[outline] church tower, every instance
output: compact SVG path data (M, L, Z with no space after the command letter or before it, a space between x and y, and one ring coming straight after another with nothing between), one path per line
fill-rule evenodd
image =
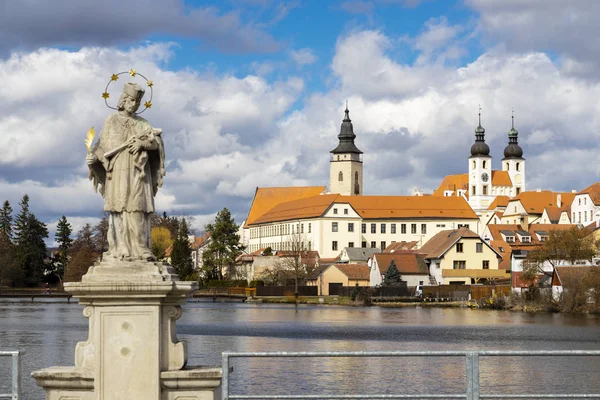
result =
M513 187L513 191L510 195L515 196L526 190L525 173L525 160L523 157L523 150L518 143L518 132L514 127L514 113L513 111L512 120L512 127L508 133L509 142L504 151L504 157L502 160L502 170L507 171L511 179Z
M363 171L362 152L355 146L354 141L356 135L354 134L347 104L346 103L345 117L342 123L339 135L339 144L335 149L331 151L330 166L330 192L345 195L363 195Z
M475 131L476 140L471 149L471 155L469 158L469 202L471 208L477 213L486 210L493 199L492 192L492 159L489 146L485 142L485 130L481 125L481 109L479 112L479 124Z

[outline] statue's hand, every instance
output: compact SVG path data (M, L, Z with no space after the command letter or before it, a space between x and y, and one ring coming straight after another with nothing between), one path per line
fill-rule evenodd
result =
M132 141L128 146L129 152L133 154L138 153L143 149L143 142L139 140L134 140L136 141Z
M87 165L91 165L98 161L98 160L97 156L93 153L91 153L86 156L86 161Z

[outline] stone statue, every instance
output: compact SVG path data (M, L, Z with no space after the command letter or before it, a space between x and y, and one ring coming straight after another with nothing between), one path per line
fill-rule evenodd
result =
M92 148L86 159L89 170L89 176L96 190L100 192L104 199L104 210L109 212L108 249L104 257L127 261L141 260L154 261L151 249L151 217L154 212L154 198L165 174L164 159L164 144L161 136L162 130L153 128L150 123L136 114L145 91L136 83L129 82L124 85L123 92L118 102L117 111L106 119L98 141Z

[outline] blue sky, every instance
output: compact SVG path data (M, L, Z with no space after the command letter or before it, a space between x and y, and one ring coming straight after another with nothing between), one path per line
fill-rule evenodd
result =
M240 223L245 217L257 186L329 185L329 151L335 147L346 99L349 104L358 146L364 152L365 194L411 195L417 189L431 193L447 174L465 173L479 105L495 169L499 169L510 126L512 108L527 164L527 189L580 190L597 181L600 174L597 158L600 148L600 29L595 18L600 14L599 0L356 0L333 2L301 0L226 0L222 1L140 0L134 2L79 0L0 1L0 187L0 201L9 200L16 210L22 194L30 194L33 211L53 229L61 215L66 215L77 228L99 219L103 201L88 181L83 138L92 125L99 131L110 112L100 96L111 74L135 68L155 82L152 108L143 114L153 126L163 128L167 152L167 178L155 201L158 212L192 216L198 232L226 205Z

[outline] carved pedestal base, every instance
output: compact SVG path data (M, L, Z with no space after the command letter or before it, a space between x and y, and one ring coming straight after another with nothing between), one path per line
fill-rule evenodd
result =
M65 285L65 290L77 297L84 306L84 315L89 318L89 340L76 344L75 367L55 367L33 372L37 384L46 390L48 400L178 400L211 400L219 397L216 389L220 386L221 368L185 368L187 361L187 349L185 343L176 340L176 321L182 314L181 305L195 288L196 282L182 282L161 263L149 263L141 262L104 262L91 267L80 283L69 283Z

